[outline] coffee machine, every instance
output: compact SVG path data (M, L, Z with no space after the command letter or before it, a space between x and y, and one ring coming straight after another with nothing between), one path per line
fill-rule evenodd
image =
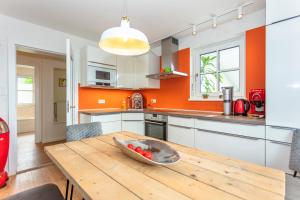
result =
M260 117L264 117L265 115L265 90L263 89L251 89L249 93L250 109L250 114L254 116Z

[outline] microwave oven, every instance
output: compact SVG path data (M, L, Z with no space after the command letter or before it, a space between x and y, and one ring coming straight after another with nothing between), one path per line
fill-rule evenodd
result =
M117 83L117 71L116 66L107 65L98 63L90 62L88 62L87 71L87 81L88 85L106 87L116 87Z

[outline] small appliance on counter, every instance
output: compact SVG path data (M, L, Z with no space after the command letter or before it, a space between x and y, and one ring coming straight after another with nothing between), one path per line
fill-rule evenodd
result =
M0 188L6 186L6 182L8 179L8 175L6 171L5 172L5 168L8 156L9 146L9 129L7 124L1 117L0 119Z
M234 103L234 115L240 115L247 116L247 114L250 109L250 104L248 100L244 99L237 99Z
M143 96L139 93L133 93L131 97L131 108L134 109L143 109Z
M223 98L224 106L224 115L230 115L232 114L232 110L233 96L233 87L222 87Z
M265 90L263 89L251 89L249 93L250 109L250 113L252 116L263 117L265 116Z

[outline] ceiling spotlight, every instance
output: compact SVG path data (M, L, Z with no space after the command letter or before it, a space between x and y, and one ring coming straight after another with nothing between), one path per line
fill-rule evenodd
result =
M218 16L214 15L212 17L212 27L215 28L217 27L217 17Z
M243 17L243 8L241 5L240 8L239 6L237 10L238 12L237 19L242 19Z
M197 35L197 28L195 24L192 26L192 34L193 36Z

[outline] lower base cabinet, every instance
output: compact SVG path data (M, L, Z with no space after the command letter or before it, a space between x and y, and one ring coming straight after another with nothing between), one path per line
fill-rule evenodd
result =
M211 152L227 156L238 159L243 160L265 166L265 140L258 138L253 138L246 136L237 135L211 131L195 129L195 147L202 150Z
M107 134L116 132L120 132L121 130L121 121L114 121L112 122L103 122L101 123L103 134Z
M191 147L194 147L194 142L195 140L194 135L195 137L194 129L189 127L184 127L173 125L168 125L168 132L167 141Z
M269 167L285 171L287 173L293 174L291 173L293 173L289 168L289 163L291 148L291 144L287 143L280 142L276 141L266 141L266 166Z
M123 119L122 124L122 131L126 131L131 132L142 135L145 135L145 122L143 121L124 121Z

